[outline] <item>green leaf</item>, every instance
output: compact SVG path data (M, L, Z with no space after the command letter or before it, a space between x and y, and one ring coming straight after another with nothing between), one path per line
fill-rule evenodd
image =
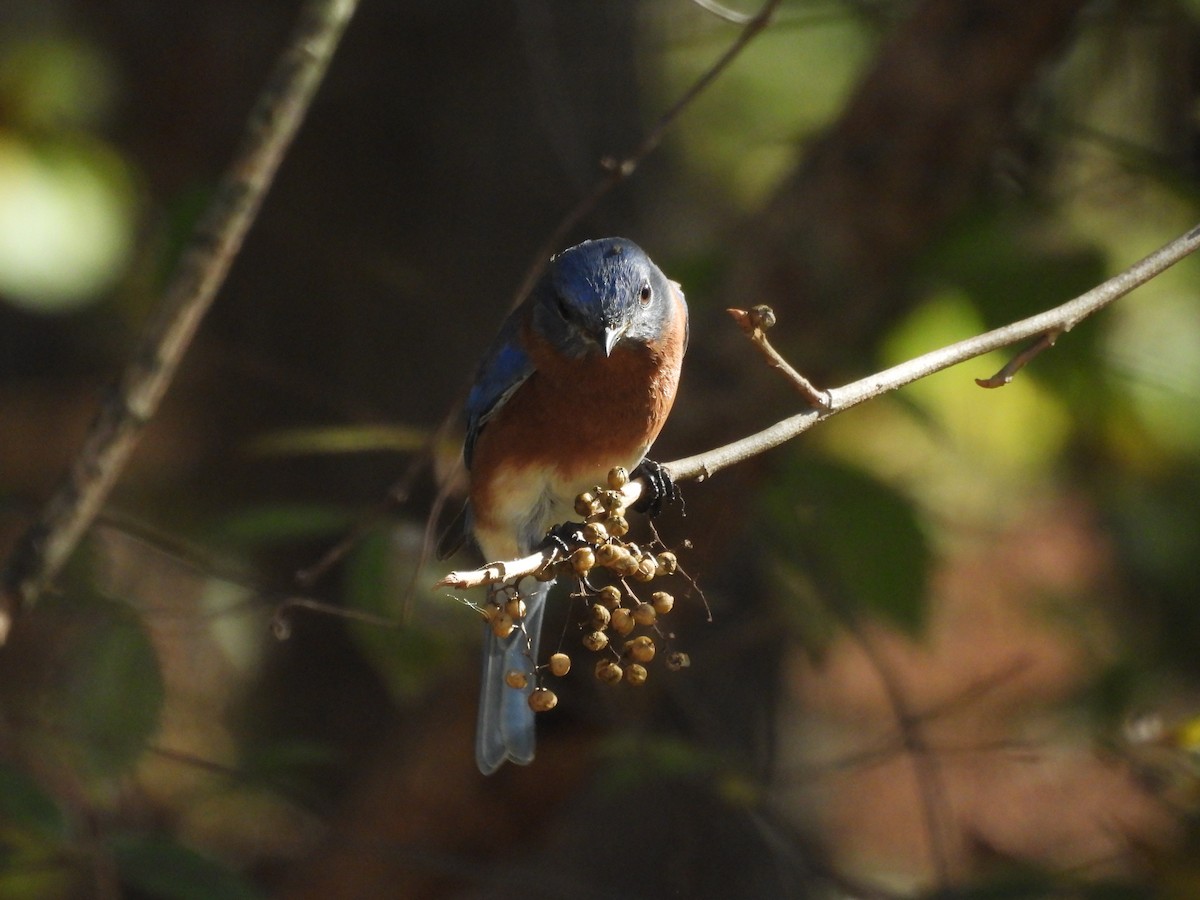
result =
M828 601L835 603L847 600L859 609L882 616L908 631L917 631L924 622L929 548L911 501L859 469L805 457L781 475L765 503L782 562L799 561L799 568L811 570L820 591L834 590Z
M351 515L341 508L320 504L282 503L249 507L225 519L216 526L216 538L241 545L300 540L325 536L343 530L351 520Z
M213 860L169 838L150 835L125 834L109 839L109 850L116 864L119 875L125 885L156 900L254 900L262 896L240 876Z
M433 676L454 659L464 629L477 629L479 621L475 614L444 598L431 598L423 592L418 581L418 595L408 601L421 604L420 613L405 617L403 603L410 586L412 566L416 565L415 557L401 553L388 530L378 530L361 541L348 561L346 572L348 605L354 609L395 623L394 628L377 623L351 623L351 634L397 698L410 699L419 695L433 683Z
M124 604L96 597L64 597L45 600L37 614L48 614L68 625L60 631L58 665L40 700L44 709L55 711L51 734L56 735L64 754L84 768L97 775L117 775L135 764L147 743L157 731L164 699L164 687L157 654L136 613Z
M33 832L42 837L54 840L64 840L68 833L67 821L60 807L40 786L36 781L23 772L6 764L0 763L0 820L6 825Z
M421 449L428 439L428 430L397 425L345 425L325 428L297 428L274 431L258 435L249 442L246 451L254 456L275 456L353 454L373 452L410 452Z

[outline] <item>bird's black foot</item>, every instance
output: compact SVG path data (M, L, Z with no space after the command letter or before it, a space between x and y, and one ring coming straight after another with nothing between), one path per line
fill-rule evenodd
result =
M635 511L655 517L660 514L665 503L680 503L682 511L683 507L682 497L674 480L666 469L661 464L649 459L644 459L630 475L631 479L640 477L645 479L648 488L633 506Z
M570 557L575 550L586 545L581 530L581 524L577 522L566 522L552 528L546 535L538 549L552 549L556 551L564 558Z

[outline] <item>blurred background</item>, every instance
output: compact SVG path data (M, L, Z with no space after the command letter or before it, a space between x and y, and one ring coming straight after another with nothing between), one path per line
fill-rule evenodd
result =
M603 687L583 664L557 685L559 708L542 716L536 764L480 777L472 757L480 620L460 599L429 588L444 571L420 552L438 473L454 469L455 437L430 444L554 226L738 36L740 26L698 2L363 2L261 215L168 397L84 546L0 652L0 897L654 897L1029 896L1190 897L1200 895L1196 818L1200 786L1200 261L1187 260L1065 336L1001 391L978 388L1008 357L979 359L845 414L766 456L684 489L688 514L665 513L657 527L700 589L679 580L670 626L693 665L680 673L653 666L645 687ZM1200 217L1200 4L1192 0L784 0L776 20L672 126L658 151L592 210L563 243L618 233L639 242L688 295L693 329L680 399L654 455L664 461L720 445L800 409L801 401L759 358L722 310L768 302L780 317L772 339L810 379L831 386L1070 299L1191 227ZM297 0L5 0L0 6L0 537L6 551L50 494L130 352L300 10ZM544 646L576 647L579 609L563 597L549 618ZM352 529L359 539L310 585L295 579ZM356 620L285 602L296 597L379 618Z

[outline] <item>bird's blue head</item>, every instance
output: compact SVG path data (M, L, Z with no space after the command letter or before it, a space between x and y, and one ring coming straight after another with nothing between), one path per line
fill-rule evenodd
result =
M583 242L556 255L533 292L533 328L563 352L576 358L596 351L608 357L621 342L651 342L662 336L673 313L670 282L637 244L623 238L605 238Z

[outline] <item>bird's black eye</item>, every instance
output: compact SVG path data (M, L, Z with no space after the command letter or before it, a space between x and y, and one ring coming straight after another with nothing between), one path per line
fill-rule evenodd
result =
M639 296L640 301L643 307L648 306L652 298L653 294L652 289L649 283L644 283L641 288Z
M555 294L554 298L555 308L558 314L565 320L570 320L571 316L570 308L564 297L560 294Z

